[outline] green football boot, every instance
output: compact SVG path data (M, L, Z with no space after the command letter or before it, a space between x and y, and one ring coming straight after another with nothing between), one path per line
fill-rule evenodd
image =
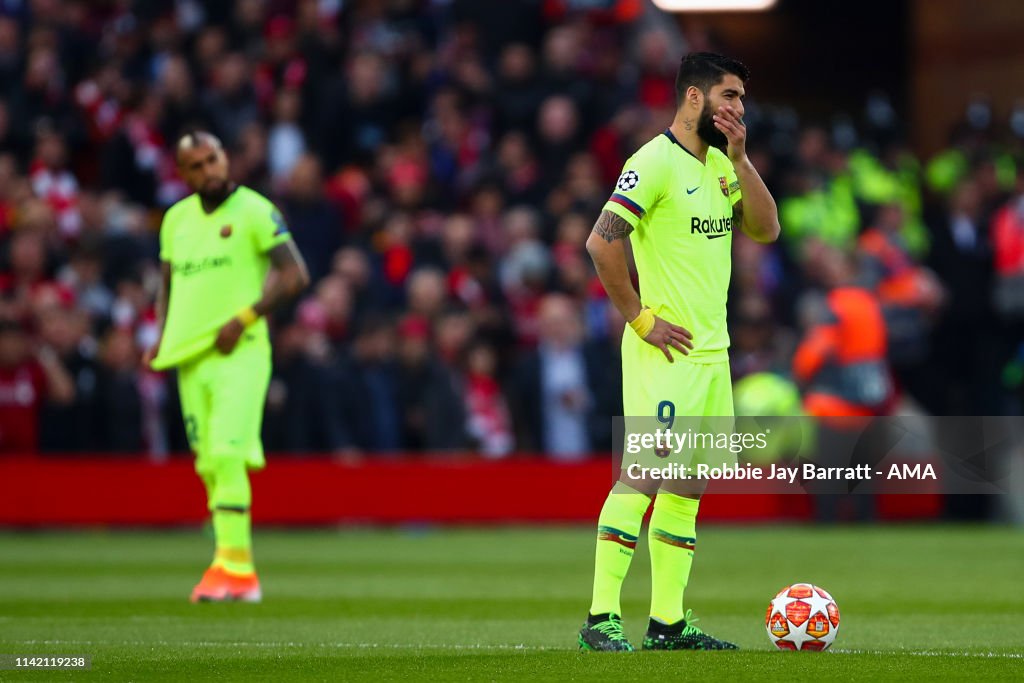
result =
M602 614L600 615L590 615L581 630L578 637L578 644L581 651L609 652L629 652L634 651L634 647L630 644L624 634L620 616L613 614Z
M643 641L643 650L734 650L739 648L733 643L715 638L705 633L693 624L699 619L692 617L692 610L687 610L684 619L674 624L664 624L652 619Z

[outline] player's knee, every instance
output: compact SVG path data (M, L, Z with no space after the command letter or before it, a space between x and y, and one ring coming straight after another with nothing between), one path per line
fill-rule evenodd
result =
M212 457L214 463L215 479L214 494L211 501L213 507L248 508L251 504L251 491L245 459L233 456Z
M669 510L675 512L683 512L694 511L699 508L700 496L692 493L678 493L674 491L670 491L663 487L658 492L655 498L655 504L657 508Z
M703 479L679 479L677 480L664 480L661 484L659 491L677 496L699 500L707 488L707 481Z
M208 507L212 509L216 491L216 479L214 474L212 471L207 473L200 472L200 477L205 489L207 497Z
M649 499L654 496L658 488L660 481L651 479L633 479L627 476L624 470L620 477L611 489L611 493L616 494L637 494L645 496Z

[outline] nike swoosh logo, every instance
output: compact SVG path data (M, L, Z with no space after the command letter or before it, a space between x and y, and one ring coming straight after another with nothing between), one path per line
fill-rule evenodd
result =
M686 191L688 195L691 194L692 194L698 190L700 186L698 186L692 189L687 189Z
M712 240L710 239L715 239L720 238L725 236L730 233L719 233L721 234L710 235L706 235L707 239Z

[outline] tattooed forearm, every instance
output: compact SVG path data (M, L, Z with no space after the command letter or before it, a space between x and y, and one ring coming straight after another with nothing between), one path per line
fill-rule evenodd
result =
M272 269L264 284L262 297L253 307L258 315L263 316L274 311L284 303L298 295L310 282L308 271L304 260L293 241L290 240L274 247L269 253Z
M601 214L597 222L594 226L593 231L609 243L617 239L624 239L633 231L633 227L624 219L617 215L609 211L605 210Z
M608 296L622 316L627 320L634 320L642 308L639 296L634 287L630 275L624 238L630 234L632 228L626 220L607 210L602 212L586 243L586 248L593 261L596 272Z

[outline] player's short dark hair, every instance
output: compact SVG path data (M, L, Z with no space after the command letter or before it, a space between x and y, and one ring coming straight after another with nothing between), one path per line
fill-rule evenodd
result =
M687 89L691 86L697 87L706 95L710 92L711 88L720 83L726 74L733 74L740 78L745 83L749 77L749 70L744 64L736 60L715 53L705 52L688 53L682 58L675 82L676 100L677 108L681 103Z

